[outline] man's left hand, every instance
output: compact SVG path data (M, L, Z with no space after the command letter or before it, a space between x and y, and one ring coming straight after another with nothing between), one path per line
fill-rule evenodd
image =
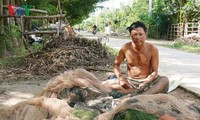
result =
M137 89L140 90L144 90L145 84L147 84L143 82L141 83L140 83Z

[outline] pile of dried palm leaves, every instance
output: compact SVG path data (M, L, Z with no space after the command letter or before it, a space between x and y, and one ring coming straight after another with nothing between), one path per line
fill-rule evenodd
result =
M181 37L175 40L176 41L181 42L187 45L198 46L200 46L200 35L195 33L190 33L192 34L189 34L183 37Z
M34 74L46 74L59 73L70 69L81 68L85 68L93 66L94 67L103 67L110 66L113 62L113 56L108 52L107 48L98 41L96 40L90 40L86 38L75 37L73 38L63 39L59 38L53 39L46 44L39 52L26 56L26 57L23 64L28 70L29 71Z

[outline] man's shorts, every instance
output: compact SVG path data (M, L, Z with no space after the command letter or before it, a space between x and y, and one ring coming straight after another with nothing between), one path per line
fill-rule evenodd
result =
M146 83L142 90L140 90L141 93L150 88L157 83L158 83L159 79L160 81L161 76L158 75L154 80L148 83ZM138 87L140 83L144 82L144 80L139 80L133 79L129 77L126 77L126 78L130 84L133 88L137 88ZM163 91L159 93L166 93L168 90L168 86L167 86L163 89Z
M137 90L130 93L132 97L133 96L138 95L142 93L146 90L150 88L154 85L160 80L161 76L157 76L154 80L146 84L142 90ZM133 88L137 89L137 87L138 87L140 83L144 82L144 80L136 80L129 77L125 77ZM127 94L125 94L121 93L115 90L112 90L110 94L112 96L114 97L112 98L118 98L123 96ZM118 84L117 80L118 81L117 77L114 75L112 76L111 76L107 79L110 80L116 80L116 81ZM168 89L168 85L163 89L163 91L159 93L167 93Z

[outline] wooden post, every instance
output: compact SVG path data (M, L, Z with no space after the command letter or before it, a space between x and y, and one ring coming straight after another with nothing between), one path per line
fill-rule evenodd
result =
M19 0L15 0L15 2L17 6L21 6L20 3L20 1Z
M5 30L4 29L4 19L2 18L0 18L1 26L2 24L1 28L1 32L2 36L1 34L0 47L0 58L4 58L6 53L6 47L4 35ZM5 12L4 10L3 12L3 6L4 2L7 2L4 0L5 1L1 0L0 0L0 4L1 10L0 12L2 16Z
M2 35L1 34L5 33L4 32L4 27L2 26L4 26L3 22L3 18L0 18L0 26L1 24L0 29L0 33L1 38L0 43L0 58L3 58L5 54L5 41L6 40L2 39ZM0 15L3 15L3 0L0 0Z
M29 47L26 39L23 33L25 32L25 27L24 29L25 25L24 20L24 16L19 17L22 19L20 19L21 29L21 34L22 40L26 49L28 49L32 54L32 52Z
M4 9L4 10L3 13L4 11L3 15L9 15L9 11ZM3 0L3 4L8 5L9 3L9 1L7 0ZM6 19L4 19L4 26L8 24L8 20Z
M186 21L184 31L184 36L188 35L188 23Z
M200 36L200 22L198 22L198 33Z
M20 18L21 31L22 34L21 35L23 40L23 33L25 32L24 29L24 20L22 15Z
M57 31L57 35L59 38L60 33L59 35L60 31L60 29L62 20L61 17L58 19L58 23L59 25ZM58 0L58 10L60 15L62 15L62 12L60 4L60 0Z
M182 17L182 0L180 0L180 38L183 34L183 30Z
M0 26L1 24L0 34L3 34L4 31L3 27L4 29L3 25L4 27L3 18L0 18ZM0 0L0 15L3 15L3 0Z
M15 2L15 0L11 0L11 5L14 5L12 6L16 5Z

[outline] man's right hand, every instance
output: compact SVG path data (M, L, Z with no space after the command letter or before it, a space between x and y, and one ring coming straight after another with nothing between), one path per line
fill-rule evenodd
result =
M129 89L130 87L129 82L126 80L120 80L119 83L124 89Z

